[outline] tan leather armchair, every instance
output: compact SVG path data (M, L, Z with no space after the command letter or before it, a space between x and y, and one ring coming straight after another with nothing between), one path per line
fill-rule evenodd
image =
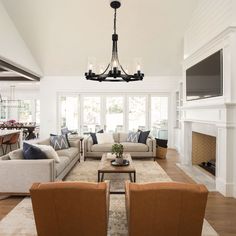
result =
M139 184L126 182L126 204L128 223L129 236L199 236L201 235L208 192L204 185L194 184L174 183L176 182L157 183Z
M103 236L107 235L108 218L109 208L109 183L104 182L102 183L68 182L57 182L55 183L36 183L31 187L30 192L32 199L33 210L35 219L38 236L75 236L79 235L84 236Z

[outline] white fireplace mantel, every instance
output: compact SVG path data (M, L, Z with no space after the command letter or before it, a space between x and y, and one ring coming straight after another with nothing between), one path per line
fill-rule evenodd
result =
M229 27L193 54L184 60L184 75L186 69L221 49L223 49L223 96L214 98L211 98L194 101L186 101L186 79L184 78L183 83L184 97L181 123L182 121L180 149L181 163L185 165L192 165L192 131L215 136L217 141L216 146L216 189L225 196L236 197L236 66L236 27Z

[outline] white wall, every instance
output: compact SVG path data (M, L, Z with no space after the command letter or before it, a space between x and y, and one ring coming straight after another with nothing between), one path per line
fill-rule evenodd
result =
M25 70L37 75L41 75L42 73L27 46L21 37L15 26L13 22L10 18L7 12L4 7L0 0L0 59L4 60L17 66Z
M236 0L199 0L198 6L194 12L185 35L184 52L184 57L186 58L195 52L205 44L212 40L215 36L219 34L229 26L236 26Z
M114 83L104 82L100 83L92 81L88 81L82 77L45 77L41 79L40 86L41 117L41 127L40 129L42 138L46 138L51 133L57 132L57 125L58 121L57 110L57 97L58 93L64 92L87 93L109 93L114 92L122 94L123 93L167 93L170 97L170 104L171 104L169 117L170 119L170 133L173 133L175 108L174 93L176 88L180 77L145 77L144 81L127 83ZM169 140L169 146L173 146L172 144L172 140Z

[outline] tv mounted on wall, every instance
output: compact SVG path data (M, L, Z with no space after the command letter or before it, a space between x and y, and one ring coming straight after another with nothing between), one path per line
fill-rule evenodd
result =
M220 50L195 65L191 67L186 70L186 97L187 101L195 100L200 99L204 99L212 97L223 96L223 52L224 51Z

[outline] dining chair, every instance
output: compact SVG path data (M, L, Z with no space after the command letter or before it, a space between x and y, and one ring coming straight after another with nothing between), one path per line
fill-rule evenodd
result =
M5 151L5 155L7 152L9 146L10 150L11 152L12 150L12 145L16 145L18 149L20 147L19 142L20 133L15 133L13 134L12 134L8 140L3 140L3 144L6 145Z
M0 137L0 146L2 150L2 154L5 155L5 151L3 145L3 141L4 137Z

